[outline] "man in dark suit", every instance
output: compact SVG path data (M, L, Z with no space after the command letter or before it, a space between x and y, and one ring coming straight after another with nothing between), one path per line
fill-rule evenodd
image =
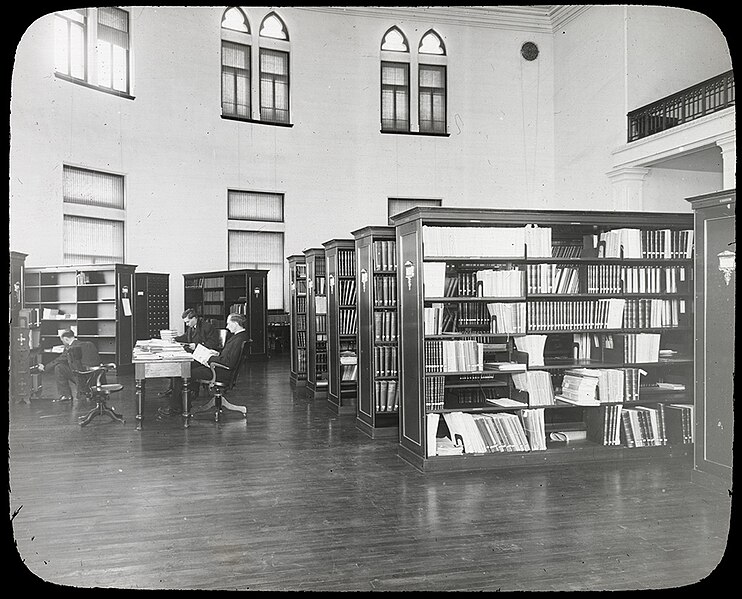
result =
M216 368L217 380L224 381L228 379L238 367L243 343L250 341L245 326L245 316L233 313L227 317L226 325L229 335L220 353L209 358L208 363L217 363L227 366L230 370ZM211 379L212 374L210 368L194 361L191 370L191 382L189 388L191 398L197 397L200 385L198 381ZM158 414L162 416L182 415L182 397L174 392L168 407L158 409Z
M209 321L205 320L192 308L187 308L182 314L182 319L186 327L185 332L181 335L174 338L175 342L184 343L187 351L193 351L199 343L207 348L216 350L220 349L221 342L218 329L213 326ZM174 393L177 397L180 393L181 378L171 379L168 389L158 394L161 398Z
M90 398L90 390L88 381L79 380L75 372L97 366L101 363L97 347L90 341L79 341L72 330L66 329L59 335L65 348L61 354L47 365L39 364L38 369L42 371L50 370L54 371L57 389L59 395L55 402L72 401L71 381L77 385L78 397Z

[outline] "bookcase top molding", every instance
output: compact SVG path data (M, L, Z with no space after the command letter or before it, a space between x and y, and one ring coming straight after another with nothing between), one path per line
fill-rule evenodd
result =
M354 243L355 243L353 239L333 239L327 241L322 244L324 248L329 249L340 247L354 247Z
M306 257L315 256L313 257L320 256L324 256L325 250L324 248L309 248L304 250L304 254Z
M183 274L183 277L205 276L222 275L239 275L249 273L266 273L269 271L266 269L236 269L232 270L219 270L200 272L191 273L187 273Z
M420 221L429 224L456 224L467 225L512 223L517 224L531 223L543 226L572 224L579 225L612 226L624 226L630 222L632 226L644 226L661 228L671 226L692 226L693 213L616 211L531 210L442 207L436 206L417 206L389 218L395 226Z
M80 270L93 271L108 270L116 268L136 269L137 265L118 263L96 263L94 264L74 264L66 265L44 266L29 266L25 268L36 271L55 272L65 272L73 270Z
M730 189L701 195L692 197L686 199L691 205L695 211L695 209L724 204L736 204L736 189Z
M355 239L358 239L366 237L370 235L372 236L379 235L394 235L394 227L389 225L379 225L375 226L366 226L351 232Z

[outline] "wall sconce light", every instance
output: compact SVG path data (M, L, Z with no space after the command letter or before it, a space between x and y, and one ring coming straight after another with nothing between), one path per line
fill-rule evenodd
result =
M335 280L334 274L330 274L328 278L329 278L328 285L329 283L330 292L334 294Z
M361 269L360 274L360 275L362 286L362 290L365 294L366 290L366 286L368 279L368 273L366 269Z
M411 282L415 275L415 267L413 263L409 260L404 263L404 275L407 281L408 286L408 290L411 290Z
M734 273L736 266L736 253L728 250L725 250L717 254L719 261L719 271L723 273L726 284L729 285L731 280L732 274Z
M254 295L255 295L256 299L259 298L261 291L260 287L255 287L253 291Z
M308 278L307 282L307 286L309 291L313 290L314 284L313 285L313 280L310 278Z

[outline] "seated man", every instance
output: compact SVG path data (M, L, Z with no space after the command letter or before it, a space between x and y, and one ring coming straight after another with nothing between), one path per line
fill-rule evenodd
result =
M192 308L187 308L182 314L181 318L186 326L184 334L175 337L174 340L180 343L184 343L186 351L193 351L199 343L207 348L216 350L220 348L219 330L214 327L209 321L205 320ZM173 394L177 397L180 393L181 378L170 379L169 387L158 395L162 397Z
M55 375L58 397L54 402L72 401L70 382L74 382L78 388L78 399L82 397L89 398L91 394L87 381L78 381L75 370L83 370L100 365L100 358L97 348L91 341L79 341L72 330L66 329L60 335L64 348L62 354L46 365L39 364L38 369L42 371L53 370Z
M216 362L226 366L231 370L216 368L217 380L224 381L228 379L239 366L240 354L243 342L248 342L249 338L245 326L245 317L240 314L232 313L227 318L226 327L230 335L220 353L209 358L209 363ZM191 370L191 382L189 388L191 398L197 397L200 385L198 381L211 379L211 369L193 360ZM179 394L173 393L169 407L158 408L158 414L163 416L182 415L182 399Z

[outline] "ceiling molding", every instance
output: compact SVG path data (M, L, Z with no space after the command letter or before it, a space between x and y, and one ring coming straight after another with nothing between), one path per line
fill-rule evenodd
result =
M552 33L572 20L589 8L589 5L532 5L516 6L499 5L495 6L454 6L406 7L402 6L380 7L356 6L336 6L296 7L296 10L312 11L397 21L406 20L441 23L470 27L517 30L540 33Z

